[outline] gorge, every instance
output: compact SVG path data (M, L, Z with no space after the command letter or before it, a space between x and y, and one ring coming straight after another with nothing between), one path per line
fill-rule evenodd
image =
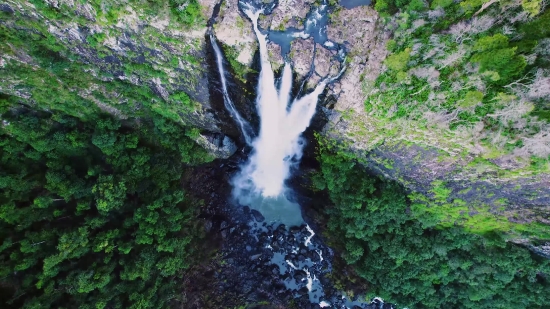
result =
M543 0L502 3L483 1L375 1L284 0L276 1L200 0L138 1L8 0L0 3L0 303L7 308L413 308L544 308L548 306L550 263L550 170L548 132L550 12Z

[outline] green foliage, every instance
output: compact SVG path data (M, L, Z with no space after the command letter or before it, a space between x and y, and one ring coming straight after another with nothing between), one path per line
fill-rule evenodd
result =
M491 79L492 82L496 84L503 85L507 84L515 78L522 74L523 70L527 64L524 58L516 54L517 47L508 48L508 38L501 34L497 34L493 36L483 37L476 41L473 48L476 52L469 61L475 62L480 64L480 70L482 73L488 71L497 72L499 77L497 80Z
M90 45L91 46L95 48L98 48L98 45L102 43L106 38L106 35L103 33L96 33L92 35L91 35L86 38L86 40Z
M467 1L460 2L460 6L467 12L472 12L480 8L484 3L489 2L489 0L465 0Z
M248 66L244 65L237 60L240 52L237 48L224 44L223 47L224 53L235 74L235 76L241 80L242 82L246 82L246 75L250 72L254 72L254 70Z
M390 4L391 2L387 0L376 0L374 7L376 11L385 15L388 15L389 12L391 8L390 9Z
M435 228L436 221L429 227L414 218L411 212L409 202L403 189L393 183L385 182L368 175L356 163L353 156L342 152L332 153L333 146L322 139L318 158L321 163L321 172L313 178L317 189L326 189L334 205L327 210L329 220L328 227L332 238L341 245L347 262L354 265L357 274L370 283L369 296L379 296L400 307L419 308L504 308L544 308L550 306L550 300L546 297L550 292L550 284L547 279L550 269L550 261L534 256L526 249L503 241L498 235L489 233L483 237L452 226L448 228ZM439 199L448 199L450 191L441 183L435 183L433 192ZM427 207L438 208L436 204Z
M386 44L386 49L391 52L394 51L397 45L396 41L392 39L389 39Z
M408 48L400 52L392 54L385 59L384 64L391 70L396 72L403 71L407 68L407 64L410 58L410 54L411 50L412 49Z
M430 8L432 9L436 9L440 7L442 8L446 8L453 4L453 1L451 0L435 0L431 3Z
M519 26L519 30L522 34L524 39L537 40L545 38L550 37L550 10L546 10L544 13L537 18L527 23L522 24Z
M164 308L177 292L178 281L173 278L190 265L192 250L190 245L196 233L191 227L194 207L181 190L180 179L187 164L198 164L205 158L205 152L186 136L185 128L158 116L152 119L128 119L123 122L109 116L97 113L93 119L81 119L58 112L44 112L29 109L17 103L29 104L8 97L9 109L1 116L8 124L0 129L0 232L3 240L0 244L0 287L14 287L13 304L25 308Z
M427 5L425 1L423 0L411 0L408 6L408 10L410 11L414 11L419 12L424 11L426 8L427 10Z
M486 52L506 47L508 47L509 40L505 35L501 34L497 34L493 36L482 37L477 40L473 46L473 51L480 52Z
M542 0L522 0L521 4L523 9L530 14L531 18L532 17L536 16L540 12L542 4Z
M184 24L189 25L195 25L204 22L204 17L201 11L201 6L197 0L171 0L169 1L172 12L177 16L178 20Z
M466 93L465 97L459 104L460 107L467 109L477 105L481 103L484 96L483 92L477 91L470 91Z

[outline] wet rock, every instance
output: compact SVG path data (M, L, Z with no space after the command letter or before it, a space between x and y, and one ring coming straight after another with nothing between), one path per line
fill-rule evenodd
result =
M253 56L257 46L256 38L252 29L252 25L248 19L241 15L240 11L238 9L238 0L225 0L222 4L216 24L214 26L215 35L220 42L232 47L239 52L236 60L245 65L249 66L252 62Z
M299 76L303 77L307 75L310 71L314 53L314 41L312 37L306 40L302 39L297 39L292 42L290 53L290 57L292 61L294 70Z
M284 60L281 54L281 47L278 45L271 42L268 42L267 46L268 52L268 57L274 71L279 69L284 63Z
M305 279L307 278L307 274L303 271L301 270L297 270L294 272L294 276L293 276L296 281L300 282Z
M211 220L207 220L209 221L206 221L204 227L206 232L210 232L212 228L213 224Z
M307 295L309 291L307 287L303 287L301 288L296 292L300 295Z
M262 222L266 219L264 217L258 210L253 209L250 211L253 218L258 222Z
M325 48L321 44L316 44L316 49L314 63L315 69L315 73L322 78L328 76L336 76L340 70L341 65L336 56L336 51L331 51Z
M7 13L12 14L15 12L8 4L2 3L0 5L0 11L3 12Z
M236 152L237 147L234 141L229 137L227 135L211 133L200 133L195 139L195 141L209 152L213 156L216 158L221 158L225 159L228 158Z
M271 14L266 16L261 19L260 23L263 28L270 28L276 30L288 29L290 26L298 29L303 29L302 21L306 16L310 9L311 4L315 2L314 0L281 0Z

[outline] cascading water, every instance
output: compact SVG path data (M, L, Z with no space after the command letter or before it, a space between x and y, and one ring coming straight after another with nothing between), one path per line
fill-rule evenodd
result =
M247 163L242 168L241 172L233 179L234 195L240 203L258 209L268 220L282 222L288 225L295 225L303 222L300 211L299 205L288 200L285 195L286 191L285 182L289 176L291 167L301 159L304 142L301 135L309 125L312 118L315 113L318 98L325 88L327 84L337 77L324 78L312 92L300 98L295 98L290 105L292 81L292 71L290 63L285 63L279 89L277 89L274 74L268 59L267 36L258 29L258 19L262 11L241 2L243 11L252 22L259 45L261 68L257 90L256 104L260 120L260 129L258 137L252 142L253 151Z
M292 83L292 76L291 67L287 62L284 68L280 87L277 91L273 70L268 60L266 36L258 30L257 21L260 12L244 11L254 24L254 30L258 38L261 64L261 69L257 94L257 108L261 120L259 136L253 141L254 152L248 164L244 170L243 176L249 178L257 193L265 197L275 197L283 193L284 187L284 182L288 177L290 166L294 161L300 159L303 143L300 138L301 133L308 127L314 114L318 97L326 86L326 80L319 83L314 91L299 99L294 100L289 109L287 107L289 102Z
M247 121L243 119L236 109L234 104L229 95L227 87L227 83L225 75L225 71L223 65L223 58L222 53L212 33L210 33L210 40L214 50L216 57L216 61L221 82L224 102L226 108L230 113L234 120L236 121L240 128L246 143L249 145L251 144L252 129L251 128Z
M323 78L310 93L298 98L291 98L292 78L292 69L290 64L286 61L280 80L276 80L268 58L267 40L273 33L277 41L289 45L281 50L288 50L290 45L289 39L313 37L315 42L335 51L341 61L346 55L342 46L328 40L326 35L327 9L327 0L322 0L322 5L313 8L305 22L304 30L292 30L286 33L282 32L263 34L258 27L258 18L265 10L257 8L264 6L267 13L274 7L274 3L259 2L252 5L240 1L239 5L242 11L251 21L258 41L261 67L257 89L256 105L260 121L260 131L252 141L248 123L239 115L228 94L223 66L223 56L213 36L210 37L215 52L223 90L225 106L240 126L247 142L253 149L249 158L233 181L233 195L242 204L259 211L262 216L253 215L252 221L248 222L249 232L253 235L251 245L246 245L246 251L252 251L252 245L263 244L255 256L262 256L267 263L277 266L282 282L295 298L303 298L305 288L310 303L315 303L322 308L334 306L340 308L362 307L373 305L381 309L382 299L374 299L370 305L363 302L346 299L345 294L326 296L320 277L331 270L331 263L323 257L332 252L315 238L315 233L309 225L303 223L299 204L289 201L290 191L285 185L291 169L301 158L304 141L301 136L310 124L311 120L315 113L318 99L325 87L343 73L344 67L337 76ZM271 224L276 222L286 224L276 228ZM288 231L287 227L299 225L300 228ZM282 234L281 228L288 232ZM321 24L325 26L313 27Z

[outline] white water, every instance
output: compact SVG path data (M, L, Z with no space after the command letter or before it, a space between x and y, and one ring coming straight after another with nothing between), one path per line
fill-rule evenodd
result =
M230 98L227 88L227 84L225 76L225 71L223 67L223 60L222 53L217 43L212 34L210 34L210 40L215 52L217 64L222 86L222 91L224 100L224 104L226 108L230 113L233 118L238 124L245 139L245 141L249 146L251 143L251 129L249 125L240 115L236 109L234 104Z
M267 35L259 31L258 24L258 19L262 11L241 2L244 7L243 11L252 22L259 45L261 67L257 89L256 106L260 121L259 135L252 141L252 132L248 123L240 116L228 94L227 83L223 66L223 55L212 34L210 38L216 57L222 88L225 107L240 127L246 142L253 148L251 155L237 176L233 179L234 195L240 203L259 210L268 221L278 221L287 225L298 225L303 222L299 205L288 200L285 195L286 188L285 181L289 178L291 167L301 159L304 142L301 135L310 124L311 120L315 113L318 98L328 83L337 78L343 71L337 76L324 78L312 92L300 98L291 98L292 78L292 69L290 64L286 63L278 86L268 59L267 40Z
M289 176L290 166L301 158L303 143L301 136L302 132L308 127L315 112L317 100L327 84L328 80L321 81L312 92L291 102L290 94L292 83L292 70L290 64L285 64L282 75L279 89L277 89L274 74L268 59L267 36L259 31L257 23L260 11L256 11L252 8L245 8L244 12L252 21L259 45L261 68L256 102L259 116L261 120L259 136L252 143L254 150L247 165L242 170L241 177L236 179L235 183L237 187L264 197L277 197L284 193L285 181Z

